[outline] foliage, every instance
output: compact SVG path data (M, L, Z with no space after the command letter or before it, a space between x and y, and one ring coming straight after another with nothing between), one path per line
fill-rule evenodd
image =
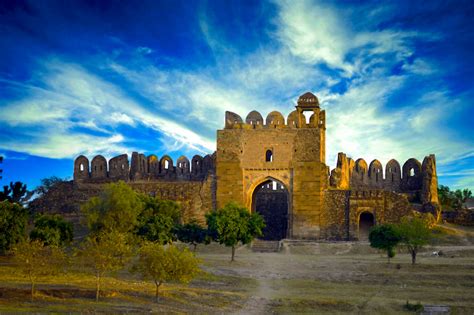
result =
M143 204L143 209L138 219L138 225L136 230L136 234L149 241L158 242L162 244L170 243L174 240L174 236L173 232L180 219L181 213L179 204L173 201L167 200L160 200L154 197L146 195L140 195L140 199Z
M382 225L377 225L371 228L369 236L370 246L378 249L385 250L387 253L388 261L396 255L394 249L398 244L401 241L401 237L395 226L391 224L380 224Z
M39 240L33 240L29 241L24 241L17 244L12 250L14 262L17 264L19 270L29 279L31 286L31 297L34 298L35 286L39 278L43 276L47 276L56 274L61 271L66 261L66 256L60 247L52 246L47 246Z
M40 240L46 245L63 246L67 245L71 243L73 239L73 227L72 223L64 220L61 216L57 215L50 215L44 214L36 218L34 222L34 228L30 234L30 238Z
M244 244L248 244L255 238L263 235L262 231L265 226L265 223L263 217L257 213L250 213L250 211L244 207L242 207L235 203L232 202L225 205L224 208L206 214L206 218L210 235L221 244L232 247L232 252L231 261L234 261L235 251L235 247L240 241Z
M424 308L422 304L419 302L418 302L415 304L410 303L407 299L405 306L404 304L404 308L408 311L417 313L422 312Z
M426 220L420 217L404 217L401 221L397 226L398 233L400 234L401 239L401 243L405 245L408 250L411 254L412 258L412 264L416 264L416 256L418 252L424 245L428 244L432 237L432 233Z
M53 177L45 178L41 179L41 185L37 187L36 188L34 192L40 195L44 195L45 194L51 189L60 183L66 182L65 181L65 180L55 176L51 176Z
M137 273L141 274L143 278L151 280L155 283L156 287L155 297L158 301L160 286L164 283L172 281L187 283L193 279L200 271L198 265L200 261L195 256L195 255L186 248L181 250L171 244L166 247L158 243L145 241L138 252L139 257L133 269Z
M24 238L25 234L25 231L28 219L28 212L24 207L17 203L11 203L7 200L0 202L0 252L4 252L10 249L15 244Z
M31 197L32 194L28 192L26 184L24 184L20 182L14 182L16 183L11 182L8 186L3 186L3 192L0 192L0 201L4 201L6 200L13 203L18 203L23 204L27 202Z
M175 232L179 241L183 242L188 243L194 246L193 251L195 251L198 244L202 244L203 243L207 244L211 241L208 236L207 229L201 226L195 221L191 221L191 222L186 224L177 226Z
M102 192L99 196L89 199L81 208L86 217L88 228L94 233L102 231L115 231L123 233L131 232L136 226L138 222L138 217L142 210L143 206L138 194L129 186L124 181L120 181L116 183L107 184Z
M467 199L472 197L472 192L468 189L451 191L449 187L440 185L438 189L438 194L440 203L444 210L453 210L455 211L462 210Z
M131 248L128 244L127 234L116 231L102 231L98 233L90 235L84 240L80 247L76 252L76 256L78 257L81 264L86 270L93 272L96 278L96 299L98 302L100 294L101 282L104 275L108 272L112 272L121 269L131 256Z

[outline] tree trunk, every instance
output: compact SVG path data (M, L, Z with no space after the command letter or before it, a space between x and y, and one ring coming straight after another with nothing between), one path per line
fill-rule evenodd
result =
M411 253L412 260L412 264L413 266L416 262L416 250L412 250Z
M31 281L31 298L33 301L35 290L35 282L33 281Z
M235 261L234 260L235 252L235 247L233 244L232 249L231 262Z
M31 298L33 301L35 290L35 284L34 277L33 277L31 272L32 271L28 272L28 276L31 284Z
M160 301L159 300L159 287L161 286L162 282L155 281L156 288L155 297L156 302Z
M99 301L100 289L100 274L98 271L96 274L96 301Z
M198 243L194 243L193 246L193 252L196 252L197 244Z

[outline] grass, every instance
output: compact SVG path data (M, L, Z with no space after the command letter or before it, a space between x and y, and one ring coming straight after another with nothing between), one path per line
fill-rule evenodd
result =
M409 255L401 250L389 265L384 255L361 243L318 243L290 246L280 253L252 253L247 246L237 249L236 262L230 263L230 250L215 244L198 247L198 255L202 260L203 273L188 285L165 284L161 291L162 295L158 303L154 302L154 284L140 280L126 270L105 278L102 286L104 290L100 302L95 302L95 279L92 275L73 270L59 276L44 278L37 285L38 293L34 300L30 299L28 282L10 262L8 257L0 257L0 313L36 312L67 312L142 313L146 312L183 313L225 313L239 311L243 314L260 313L377 314L406 314L414 312L406 306L427 305L448 305L452 314L474 314L474 247L471 241L472 229L457 229L454 225L443 226L432 247L419 254L417 265L412 266ZM433 250L443 250L444 256L431 256Z

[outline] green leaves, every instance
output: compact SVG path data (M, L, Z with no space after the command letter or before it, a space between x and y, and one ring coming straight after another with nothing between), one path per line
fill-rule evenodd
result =
M28 215L27 209L16 203L11 203L6 200L1 202L0 203L0 253L9 250L15 244L20 241L24 239L26 226L27 225Z
M198 264L200 261L186 248L181 250L172 245L164 246L160 244L152 242L144 242L138 252L138 259L133 268L133 271L141 274L144 279L152 280L156 286L156 298L158 299L159 288L162 283L173 281L187 283L193 279L200 271Z
M141 212L143 208L143 204L135 191L123 181L106 185L103 191L98 197L94 197L84 204L81 209L85 213L88 226L91 231L95 232L103 230L110 231L116 231L124 233L132 231L138 223L138 216Z
M61 216L55 215L41 215L35 219L34 223L35 227L30 234L30 239L36 239L40 240L45 243L45 245L63 246L67 245L71 243L73 239L73 227L72 223L65 221Z
M394 249L398 244L401 240L400 234L395 226L391 224L380 224L382 225L377 225L371 228L369 236L370 246L378 249L385 250L389 259L394 257L395 253Z
M240 242L243 244L248 244L255 238L263 235L262 231L265 226L263 218L257 213L250 213L250 211L244 207L242 207L235 203L228 203L224 208L208 213L206 216L209 232L212 237L221 244L233 247Z

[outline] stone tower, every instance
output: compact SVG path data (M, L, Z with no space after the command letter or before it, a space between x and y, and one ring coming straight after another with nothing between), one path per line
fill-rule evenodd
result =
M328 172L325 162L325 111L320 109L319 101L316 96L308 92L299 97L295 111L289 114L286 121L282 114L276 111L269 113L265 120L257 111L250 112L244 122L240 116L226 111L225 128L217 131L217 154L216 159L217 193L216 191L217 207L221 207L232 200L244 205L253 211L258 210L258 200L282 200L269 196L257 199L257 193L263 189L280 191L286 195L286 202L262 205L268 207L282 208L280 225L287 227L282 232L282 238L319 238L321 224L320 219L323 208L323 192L327 188ZM308 123L304 114L305 110L312 112ZM274 218L268 217L266 221L268 226Z

